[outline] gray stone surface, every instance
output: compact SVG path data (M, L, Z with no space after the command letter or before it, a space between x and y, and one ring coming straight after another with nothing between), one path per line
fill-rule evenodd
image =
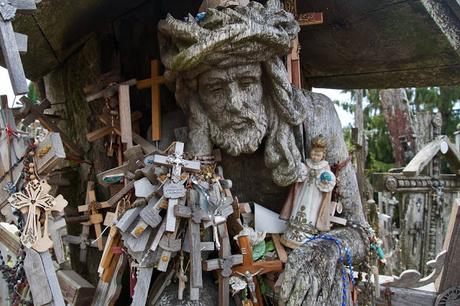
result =
M189 118L189 134L188 151L197 155L210 154L214 146L219 147L232 156L238 156L229 167L225 167L226 176L234 182L247 182L256 170L253 165L242 170L238 164L239 155L248 160L259 147L264 153L265 168L270 169L272 181L281 186L290 185L300 177L301 152L296 144L294 129L303 129L307 153L312 139L321 133L328 141L326 158L331 165L337 164L347 159L348 153L343 137L341 125L333 104L326 96L296 89L290 84L286 70L280 58L289 52L289 40L298 30L293 16L271 5L266 7L253 3L246 7L227 8L220 11L208 10L205 18L201 23L180 21L170 17L159 23L162 60L168 70L170 86L174 89L177 101ZM343 299L340 293L341 264L337 247L333 242L320 240L310 243L292 252L287 262L281 297L288 305L339 305ZM342 216L355 223L365 224L355 173L349 163L337 176L339 197L344 207ZM339 238L352 249L355 259L363 258L366 246L365 240L358 229L346 228L334 229L331 234ZM263 180L271 187L267 176ZM250 184L247 188L258 193ZM239 177L232 176L239 172Z

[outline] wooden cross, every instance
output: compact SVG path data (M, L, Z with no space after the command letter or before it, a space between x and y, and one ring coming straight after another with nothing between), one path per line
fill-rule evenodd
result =
M28 92L28 86L21 60L18 46L15 34L12 25L12 20L15 16L16 12L30 13L36 9L35 0L0 0L0 43L3 55L15 95L24 94Z
M129 148L133 145L132 132L132 124L130 103L129 88L130 86L135 84L136 80L131 80L119 83L113 82L108 83L105 88L101 89L100 86L88 86L84 88L85 93L87 94L86 101L89 102L102 98L109 99L113 103L115 109L116 100L118 100L118 113L119 117L121 134L121 142L126 144L127 148ZM115 99L113 96L118 92L118 99ZM106 79L105 81L110 81L110 79ZM105 128L106 132L109 129Z
M330 196L331 198L331 192L324 195L323 204L322 202L321 206L316 224L316 228L320 231L324 232L325 231L330 231L332 223L340 224L344 226L346 225L347 221L346 219L334 216L336 212L341 213L342 211L342 204L340 203L331 201Z
M298 35L291 41L291 51L287 58L287 68L289 77L292 84L298 88L302 88L301 76L300 55L299 57L300 49ZM285 10L293 14L300 26L307 26L321 24L323 23L323 13L306 13L298 14L296 0L288 0L284 2Z
M219 283L219 306L229 306L229 294L230 290L229 283L229 279L232 274L232 268L235 266L243 263L243 255L240 254L234 255L231 254L231 248L230 241L226 224L223 223L218 226L219 236L221 248L219 252L219 259L215 259L207 260L203 262L203 270L208 271L221 270L218 277Z
M197 206L198 196L197 191L191 189L187 191L187 207L182 205L177 205L174 212L175 216L189 219L187 232L190 249L190 277L191 287L196 288L203 288L202 276L201 251L214 251L214 244L211 242L201 242L200 237L200 225L203 220L210 220L210 216Z
M251 246L249 242L249 236L241 234L238 237L238 242L241 252L243 255L243 264L239 266L233 267L233 274L242 275L252 275L252 280L254 284L255 288L255 292L251 292L254 306L263 306L263 298L260 292L258 281L255 275L262 275L271 272L279 272L283 271L283 263L279 260L269 261L265 261L261 260L256 262L253 261L252 252Z
M49 238L47 231L48 221L48 214L52 211L57 211L61 212L67 204L67 201L60 195L55 198L48 194L51 188L45 181L34 180L28 183L25 187L25 193L18 192L13 194L8 200L13 207L20 210L23 214L27 213L26 222L21 240L24 245L29 248L33 247L35 249L43 252L52 246L52 242ZM41 209L45 211L45 227L42 235L40 231L40 214L36 213Z
M85 205L78 205L78 212L86 212L89 216L89 222L82 223L83 227L83 231L88 231L84 229L84 228L93 225L95 229L96 239L100 237L102 233L102 229L101 225L103 222L103 218L102 214L98 213L98 209L107 208L111 206L108 202L97 202L95 193L94 186L95 185L93 181L88 181L87 186ZM97 241L99 250L103 250L104 248L103 239L98 239Z
M124 255L122 253L116 262L116 265L113 271L111 281L106 282L101 279L99 280L95 295L91 305L96 306L114 306L121 292L122 286L122 277L125 269L127 265L127 261Z
M23 106L20 111L16 116L16 118L23 118L22 123L26 126L37 120L41 123L41 125L51 132L55 132L59 133L63 143L69 153L75 157L81 157L81 148L69 139L63 131L58 127L55 116L48 115L44 114L44 110L51 108L51 103L46 99L42 100L40 104L34 104L30 99L23 95L20 100Z
M151 61L151 78L142 80L137 82L137 88L140 90L148 88L152 89L151 90L151 124L152 128L151 133L152 141L159 141L161 138L161 120L160 113L161 115L160 100L160 85L165 83L164 76L160 76L160 61L155 59Z
M163 193L166 199L168 197L168 203L166 227L166 232L175 232L176 218L174 215L174 206L178 204L178 199L185 196L185 189L182 182L180 183L182 168L186 171L196 172L200 171L200 162L183 159L183 153L184 143L176 142L175 145L175 149L173 154L168 156L154 155L153 163L155 164L172 168L171 173L171 179L163 188Z
M98 120L106 126L100 129L90 133L87 136L88 141L93 141L110 134L114 131L118 136L122 136L122 130L119 121L112 122L111 116L108 114L103 114L98 116ZM141 146L144 152L152 152L158 149L138 134L132 131L132 138L133 142ZM133 112L131 116L131 121L134 122L142 118L142 113L138 112Z
M108 212L105 220L104 225L110 228L108 237L103 252L99 266L98 272L104 282L108 283L111 279L118 263L120 259L120 252L116 252L122 247L121 235L114 221L119 218L119 211L124 207L129 206L130 202L131 195L127 193L118 203L116 209L114 213Z

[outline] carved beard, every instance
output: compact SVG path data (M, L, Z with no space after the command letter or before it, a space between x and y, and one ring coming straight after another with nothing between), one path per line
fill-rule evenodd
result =
M221 148L229 154L233 156L237 156L243 153L252 153L256 151L267 131L267 115L263 109L259 117L251 112L245 113L244 120L245 124L243 128L235 129L230 126L224 130L216 124L208 117L209 134L212 143Z

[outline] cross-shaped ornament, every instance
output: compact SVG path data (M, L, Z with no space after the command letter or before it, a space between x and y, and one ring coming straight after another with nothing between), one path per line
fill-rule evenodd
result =
M151 78L142 80L137 82L137 88L140 90L150 88L151 90L151 135L152 141L158 141L161 139L161 135L160 100L160 85L164 83L164 77L160 75L160 60L151 60Z
M342 204L337 202L330 201L331 192L324 195L325 198L322 203L316 224L316 228L320 231L324 232L325 231L330 231L331 227L332 227L332 223L340 224L344 226L346 225L347 221L346 219L334 216L336 212L341 213L342 211Z
M283 264L280 260L266 261L261 260L256 262L253 261L252 250L249 240L248 236L244 234L240 234L237 238L239 247L243 256L243 264L239 266L232 268L233 274L240 275L251 276L254 286L253 291L250 287L252 297L252 301L254 306L263 306L263 298L261 294L258 281L255 275L261 275L272 272L279 272L283 271Z
M78 206L78 212L84 212L89 215L89 222L82 222L83 228L88 227L88 228L92 225L95 227L96 238L100 238L102 233L102 229L101 225L103 222L103 216L98 211L98 209L108 208L112 206L107 202L97 202L95 193L94 188L94 182L88 180L87 187L85 205ZM103 239L98 239L97 241L99 250L103 250L104 248ZM87 232L87 229L82 229Z
M194 172L200 171L200 161L195 161L187 160L183 158L184 143L180 142L176 142L175 145L174 153L168 156L158 155L154 155L153 162L155 164L172 168L171 173L171 179L163 186L163 196L168 199L168 204L166 224L166 232L175 232L176 218L174 214L174 206L178 204L178 199L185 196L185 188L181 179L182 170Z
M29 248L33 247L35 249L40 252L45 251L52 246L52 242L49 238L47 231L48 215L51 211L57 211L61 212L67 204L67 201L60 195L55 198L49 194L51 187L47 184L45 180L40 181L34 180L25 185L25 193L19 192L12 195L8 200L13 207L20 210L23 214L27 213L26 222L21 238L22 243ZM45 210L45 226L43 235L40 232L40 211Z
M219 306L229 306L229 279L232 274L232 268L237 265L243 263L243 255L239 254L233 255L231 253L231 247L227 228L226 223L223 223L218 226L219 236L221 248L219 252L219 258L215 259L207 260L203 262L203 270L208 271L221 270L218 277L219 281Z
M203 288L202 275L201 251L214 251L214 242L201 242L200 235L200 225L203 220L210 220L210 216L197 205L198 199L198 192L190 188L187 192L187 206L181 205L177 205L174 212L176 217L189 218L187 235L190 247L190 284L192 288Z
M16 36L13 30L12 22L17 12L31 13L36 7L34 0L0 0L0 43L3 55L4 61L7 67L9 75L15 95L24 94L28 92L28 86L20 56Z

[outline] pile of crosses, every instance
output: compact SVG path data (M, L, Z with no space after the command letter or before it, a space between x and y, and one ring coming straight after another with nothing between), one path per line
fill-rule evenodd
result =
M257 275L271 274L270 282L274 293L277 274L283 270L283 264L286 260L286 252L279 242L279 236L272 235L276 252L272 252L270 260L254 261L250 239L251 229L243 227L240 218L241 212L249 213L248 203L238 203L231 193L232 182L223 178L222 171L218 171L214 160L199 161L187 156L183 150L184 144L176 141L165 151L145 155L140 145L134 146L124 151L125 165L98 174L98 182L103 185L123 183L123 187L106 202L97 202L94 197L94 183L88 183L87 205L79 206L79 210L90 216L84 226L94 225L96 233L100 233L103 219L98 209L112 207L115 213L107 213L104 223L109 229L109 235L102 249L102 239L97 240L98 246L103 252L98 271L100 279L92 305L108 305L116 301L120 278L126 265L127 257L131 270L132 305L154 304L168 283L164 280L176 275L179 283L177 296L179 300L188 299L197 302L200 298L200 290L203 286L203 271L215 271L218 277L219 289L219 305L229 305L230 294L232 290L240 291L240 295L247 305L264 305L264 299L260 290ZM154 269L165 273L164 277L157 277L149 291ZM231 236L235 236L237 248L240 251L232 251ZM208 252L206 258L218 253L218 258L204 260L203 252ZM188 282L188 294L183 295Z
M6 96L2 96L0 115L0 147L1 151L0 166L0 215L3 220L17 225L21 236L5 231L0 235L0 246L5 246L14 257L6 264L1 262L1 270L9 290L9 299L13 305L65 305L62 288L72 289L73 285L88 288L94 287L71 270L62 270L56 271L53 256L57 263L63 263L65 259L65 252L61 237L66 234L66 225L63 211L67 204L62 195L56 195L59 186L71 184L60 176L59 168L65 165L66 148L77 155L77 146L62 139L68 139L59 133L43 129L44 125L59 131L52 116L45 115L41 112L50 106L47 101L35 106L26 97L20 98L24 106L20 109L9 109ZM35 125L35 120L46 123L26 132L16 126L19 122L23 127Z

